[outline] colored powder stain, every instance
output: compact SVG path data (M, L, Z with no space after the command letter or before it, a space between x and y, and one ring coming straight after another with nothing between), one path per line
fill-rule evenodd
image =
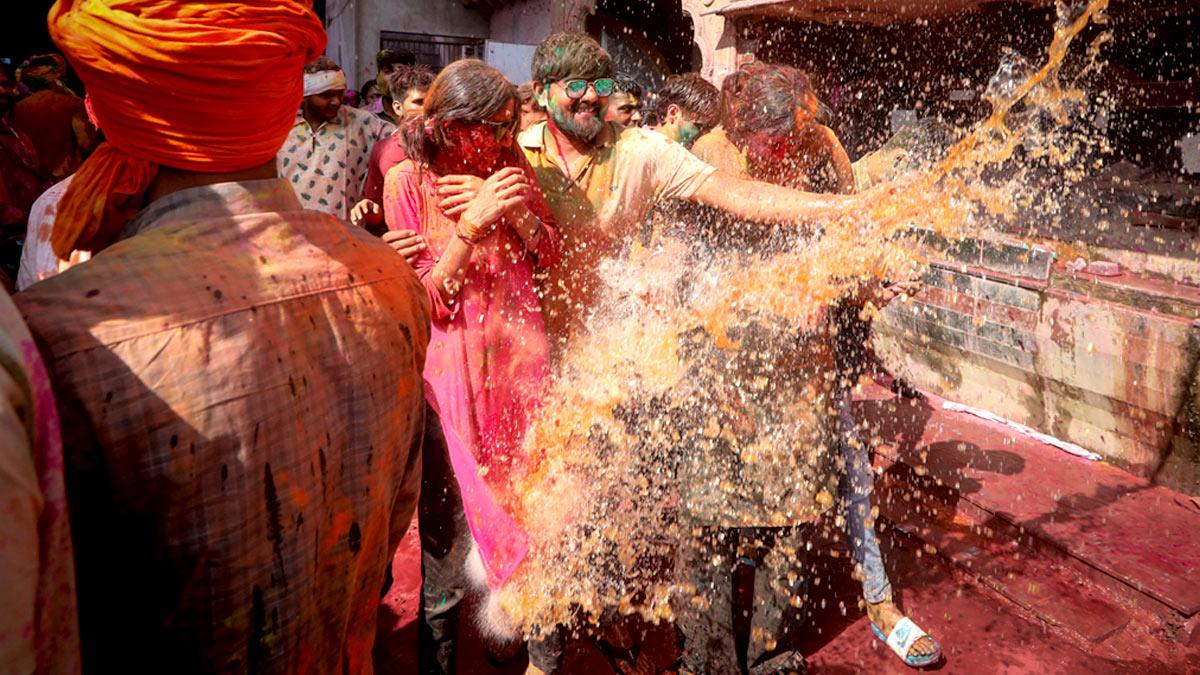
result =
M269 461L264 468L264 493L268 517L268 535L273 547L276 568L276 573L272 575L273 583L286 588L288 584L282 551L282 541L283 531L281 515L281 509L274 479Z

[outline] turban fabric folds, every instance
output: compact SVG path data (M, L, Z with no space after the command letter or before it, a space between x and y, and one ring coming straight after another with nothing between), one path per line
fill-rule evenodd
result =
M161 166L206 173L234 172L266 164L274 157L292 127L302 94L303 66L324 51L326 35L308 0L259 0L190 2L186 0L58 0L48 15L51 35L87 87L91 107L108 140L81 166L60 205L51 243L57 255L66 258L74 249L96 251L115 240L125 223L142 208L146 192Z

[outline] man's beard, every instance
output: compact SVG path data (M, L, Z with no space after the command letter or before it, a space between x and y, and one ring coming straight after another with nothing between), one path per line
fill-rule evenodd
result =
M599 133L603 127L603 111L599 103L586 103L582 101L576 101L568 108L563 108L557 105L550 105L548 112L556 127L566 135L572 139L590 143ZM577 120L575 114L582 111L589 111L593 114L589 120Z

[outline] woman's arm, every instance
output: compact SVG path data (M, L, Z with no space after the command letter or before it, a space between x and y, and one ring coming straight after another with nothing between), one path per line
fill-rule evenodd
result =
M423 210L420 206L424 189L418 170L410 163L406 162L390 170L385 178L384 189L384 208L387 224L391 232L406 232L418 237L427 232L428 225L423 218ZM404 257L412 267L425 288L431 304L434 320L445 319L453 315L456 310L453 301L453 294L444 295L437 279L432 275L439 260L425 244L420 249ZM443 247L456 258L462 255L462 250L451 251L453 240ZM387 242L396 250L395 243Z
M475 245L490 234L499 222L524 202L526 190L522 172L511 173L503 170L494 174L484 182L458 218L456 230L442 254L423 279L427 287L436 291L442 304L453 311L457 296L461 290ZM428 196L435 201L439 196L435 193Z
M529 186L522 216L527 219L525 226L531 235L522 234L521 229L516 230L536 258L537 267L548 268L558 264L561 258L561 239L556 219L538 184L532 167L522 152L518 152L518 165L524 173ZM529 219L534 221L532 225L528 223Z
M853 166L843 146L833 130L827 127L823 127L826 143L829 150L829 161L836 177L836 192L842 194L851 194L856 192Z

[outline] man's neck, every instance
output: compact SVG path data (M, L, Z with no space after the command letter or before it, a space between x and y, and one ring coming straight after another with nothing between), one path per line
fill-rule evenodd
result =
M151 203L172 193L191 188L221 183L277 178L276 162L273 158L271 161L262 165L241 171L225 173L205 173L180 170L162 166L147 192L146 204Z
M318 117L304 106L301 107L302 115L310 127L314 130L318 129L330 120L325 120ZM339 108L338 114L340 114L340 110Z
M591 155L600 136L604 132L603 128L592 141L586 141L569 136L559 129L553 121L548 119L546 127L553 142L561 156L571 166L563 167L569 171L581 157Z

